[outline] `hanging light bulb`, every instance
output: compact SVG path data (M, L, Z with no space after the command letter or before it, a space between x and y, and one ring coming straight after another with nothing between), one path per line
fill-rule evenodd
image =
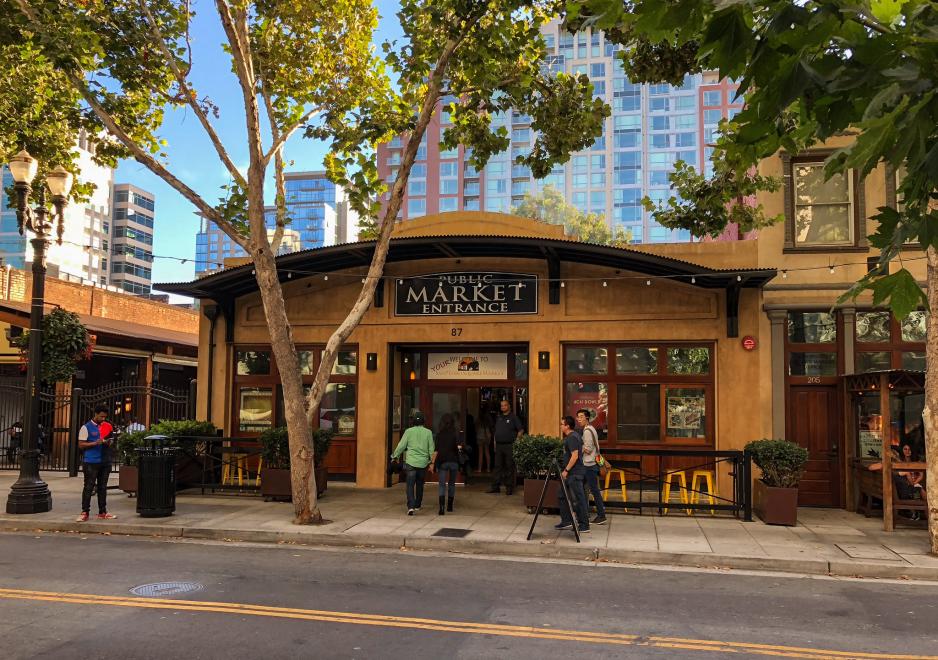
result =
M691 277L691 283L694 284L696 283L696 279L695 277Z
M646 286L651 286L652 282L649 278L647 281L646 279Z
M787 270L783 270L782 273L782 275L783 279L787 279L788 275Z
M329 277L327 273L325 276L324 274L324 281L328 281Z
M398 279L398 285L403 285L403 279Z
M603 288L608 286L607 281L604 280L602 283Z
M292 272L288 272L287 275L287 279L292 279Z
M738 281L736 282L741 282L741 275L737 275L736 280Z
M560 287L563 288L565 288L565 282L563 281L560 282Z
M829 269L830 274L834 274L835 272L835 266L833 265L831 265Z

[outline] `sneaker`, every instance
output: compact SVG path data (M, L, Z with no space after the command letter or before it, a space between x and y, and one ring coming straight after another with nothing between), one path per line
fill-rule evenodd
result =
M590 533L591 531L592 530L588 527L584 527L586 528L578 528L578 532L581 534Z
M84 522L88 521L89 517L89 513L87 512L82 512L76 519L77 522Z
M116 519L117 517L116 515L108 513L100 513L95 517L98 519L107 520Z
M412 509L408 509L407 515L410 516L414 516L415 514L415 510L411 508Z
M591 524L598 525L602 525L606 523L608 519L604 516L599 516L597 515L591 522Z
M572 529L573 527L572 523L560 523L554 526L556 530L561 530Z

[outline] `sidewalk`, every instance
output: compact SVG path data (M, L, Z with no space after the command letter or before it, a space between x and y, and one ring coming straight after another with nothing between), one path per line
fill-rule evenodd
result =
M571 532L555 532L556 516L540 516L532 541L525 540L533 518L523 507L520 492L511 497L484 493L477 486L457 490L456 513L438 517L436 486L428 483L423 510L413 517L405 516L403 486L378 490L357 489L349 485L331 482L320 507L330 524L319 526L292 526L292 504L266 502L257 496L178 494L176 516L146 520L135 513L136 500L117 490L109 490L109 511L118 515L117 521L77 523L74 519L80 510L81 477L69 478L63 473L45 473L44 477L53 493L53 511L24 517L0 513L0 530L37 530L177 537L256 542L372 547L534 557L548 557L628 563L795 572L807 574L938 580L938 557L929 556L927 533L920 529L902 529L885 534L881 521L837 509L800 509L798 527L776 527L707 515L689 516L675 507L668 516L611 514L605 526L594 526L578 545ZM4 498L17 475L11 471L0 472L0 491ZM454 530L454 536L439 535L443 529Z

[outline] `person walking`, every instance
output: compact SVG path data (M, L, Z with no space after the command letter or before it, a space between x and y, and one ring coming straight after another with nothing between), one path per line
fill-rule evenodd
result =
M438 485L439 515L445 515L444 506L446 511L453 512L457 474L459 469L459 452L462 446L453 416L448 413L441 416L440 427L436 434L435 441L436 453L434 459L434 464L438 472Z
M515 484L515 467L513 455L513 443L522 435L524 428L520 419L512 412L510 403L504 399L500 402L500 414L496 416L493 433L494 445L494 478L489 493L499 493L501 484L505 486L507 496L512 495Z
M425 427L426 420L425 416L421 411L416 411L413 416L414 424L406 430L391 456L392 460L404 455L404 467L406 478L407 515L412 516L421 508L427 469L433 471L433 461L435 457L435 447L432 432Z
M599 486L599 476L600 468L597 462L597 458L600 454L598 434L596 430L590 423L591 412L585 408L577 411L576 418L578 429L583 441L583 455L582 460L585 472L585 487L587 491L587 497L591 492L596 507L597 515L591 522L592 524L601 525L606 523L605 508L601 490Z
M101 427L105 425L108 412L107 406L100 405L95 407L93 417L80 428L78 436L78 448L83 451L82 468L83 472L82 511L77 520L83 522L89 519L92 492L96 490L98 505L98 519L109 520L117 517L107 512L107 484L111 469L110 447L112 442L107 433L103 433Z
M576 422L572 416L565 416L561 422L561 430L563 437L564 455L561 476L566 483L566 489L569 493L576 520L570 519L570 508L563 486L558 490L558 504L561 520L554 528L560 530L572 529L573 525L577 523L579 533L589 533L590 529L584 484L585 471L582 460L583 446L583 439L576 430Z

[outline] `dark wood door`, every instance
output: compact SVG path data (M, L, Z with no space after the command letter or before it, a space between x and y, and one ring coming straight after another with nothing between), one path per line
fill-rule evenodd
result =
M804 506L839 507L841 487L839 449L840 430L837 386L792 386L789 391L788 438L808 450L809 458L806 469L799 486L799 504Z

